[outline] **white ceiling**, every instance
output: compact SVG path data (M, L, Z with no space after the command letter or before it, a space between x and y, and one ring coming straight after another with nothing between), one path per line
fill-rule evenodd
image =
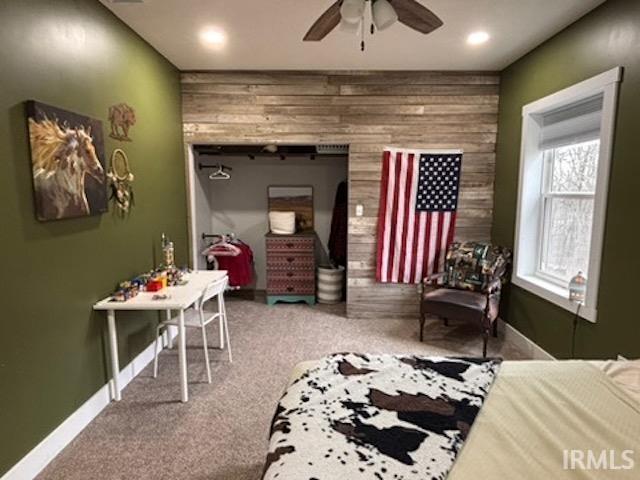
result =
M444 26L426 36L398 24L367 38L367 48L364 53L359 50L359 37L335 30L320 42L302 42L303 36L312 24L335 0L146 0L142 3L115 3L111 0L100 0L181 70L257 70L261 69L280 70L403 70L500 70L604 1L600 0L418 0L444 20ZM198 38L199 31L207 25L223 29L228 34L225 48L214 50L203 46ZM482 46L468 46L466 36L476 30L486 30L491 36L490 41Z

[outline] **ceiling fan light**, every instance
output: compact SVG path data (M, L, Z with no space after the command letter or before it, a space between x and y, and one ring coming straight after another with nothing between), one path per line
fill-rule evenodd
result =
M398 17L396 11L388 1L389 0L376 0L372 6L372 15L374 24L377 30L383 30L387 28L397 21Z
M364 14L365 6L365 0L344 0L341 6L340 11L341 16L342 20L348 23L358 23L362 18Z
M339 26L339 30L343 32L355 35L359 33L360 31L361 21L355 22L356 23L345 21L344 19L340 22Z

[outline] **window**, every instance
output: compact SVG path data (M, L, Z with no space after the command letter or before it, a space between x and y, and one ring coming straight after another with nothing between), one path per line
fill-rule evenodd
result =
M622 72L619 68L610 71L523 107L523 129L513 283L573 312L576 307L568 299L568 283L579 271L588 278L586 301L580 312L587 320L595 321L597 314L597 298L610 156L618 84Z
M564 287L576 273L581 272L588 276L590 249L596 182L597 166L600 144L598 140L549 149L544 151L542 206L541 248L539 262L539 273Z

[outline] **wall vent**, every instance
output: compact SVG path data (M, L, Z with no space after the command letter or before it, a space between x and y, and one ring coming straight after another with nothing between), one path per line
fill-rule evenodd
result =
M316 145L316 150L318 154L348 154L349 150L349 146L346 144L325 144L321 145Z

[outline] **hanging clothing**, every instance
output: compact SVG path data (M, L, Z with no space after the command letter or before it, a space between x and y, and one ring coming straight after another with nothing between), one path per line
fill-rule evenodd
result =
M212 270L217 262L217 269L228 271L229 279L229 286L234 287L243 287L253 283L253 253L250 247L244 243L237 241L232 244L240 251L235 255L229 255L229 249L224 245L213 245L207 251L207 268Z
M330 258L335 265L346 266L347 256L347 242L348 220L348 185L346 181L342 181L338 186L335 198L332 218L331 229L328 245Z

